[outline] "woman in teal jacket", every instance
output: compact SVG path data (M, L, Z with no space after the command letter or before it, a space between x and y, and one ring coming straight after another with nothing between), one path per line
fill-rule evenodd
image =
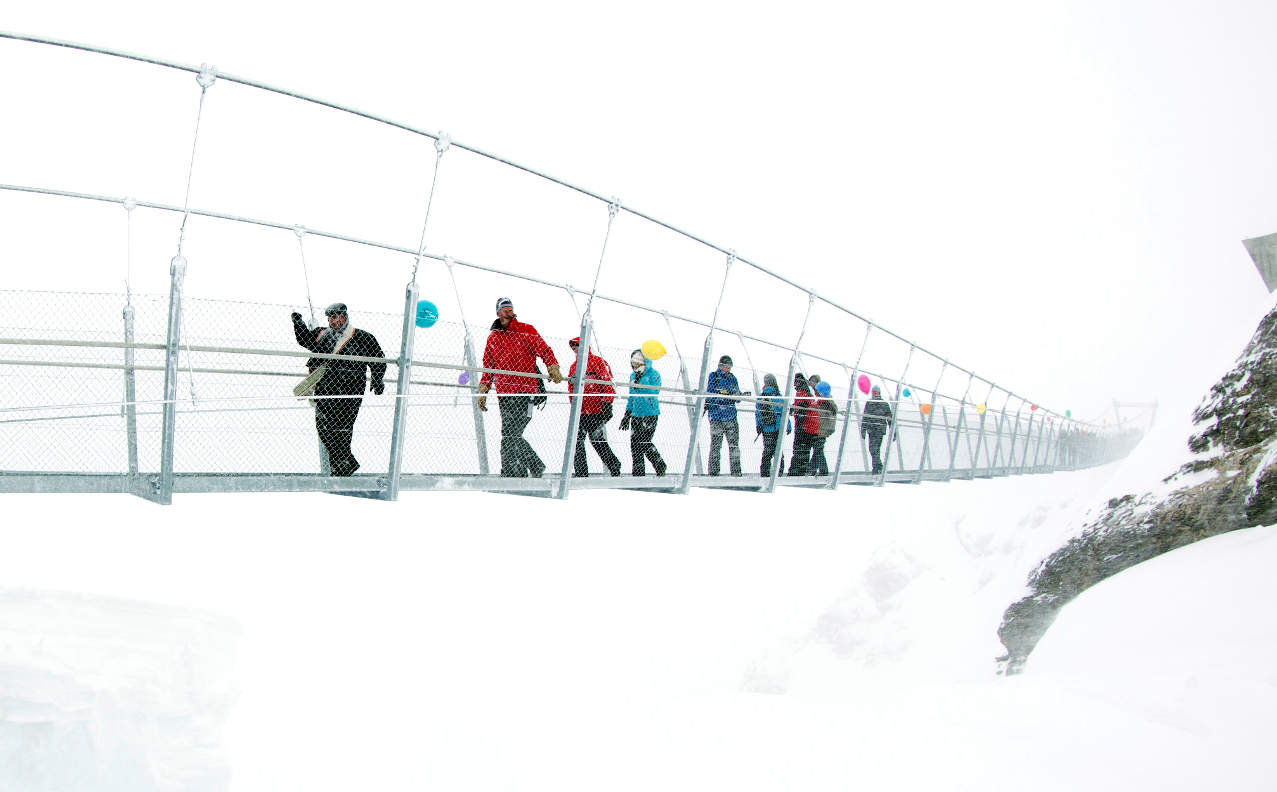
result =
M763 450L759 476L765 478L770 477L773 458L778 446L780 418L783 412L784 398L779 390L777 380L774 374L769 373L764 376L764 386L760 393L760 397L755 406L756 432L763 437ZM784 470L783 451L778 469ZM786 435L791 431L791 424L786 422Z
M662 378L639 348L632 352L629 395L625 413L620 423L620 430L631 430L632 476L646 476L646 461L651 460L657 476L664 476L667 466L652 441L660 413L658 394Z

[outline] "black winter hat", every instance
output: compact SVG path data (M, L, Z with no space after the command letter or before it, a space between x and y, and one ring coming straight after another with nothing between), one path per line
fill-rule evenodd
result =
M734 365L731 357L727 355L720 356L719 365L726 365L730 366Z

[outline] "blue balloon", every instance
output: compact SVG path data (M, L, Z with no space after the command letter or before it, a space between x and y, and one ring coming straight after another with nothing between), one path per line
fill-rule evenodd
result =
M438 321L439 313L435 304L428 300L421 300L417 303L415 323L417 327L428 328L432 326Z
M906 388L903 389L902 396L906 398L910 397L911 393L910 389L906 387Z

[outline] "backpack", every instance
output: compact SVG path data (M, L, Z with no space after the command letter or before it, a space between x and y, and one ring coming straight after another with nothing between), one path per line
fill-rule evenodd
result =
M767 399L760 399L755 406L755 418L756 432L770 431L774 431L778 420L781 409L777 406Z
M817 409L819 413L819 424L815 437L826 438L832 435L836 427L837 420L836 416L837 412L835 403L830 400L822 400L817 404Z

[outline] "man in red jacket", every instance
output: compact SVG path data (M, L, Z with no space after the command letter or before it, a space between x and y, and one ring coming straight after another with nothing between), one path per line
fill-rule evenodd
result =
M588 435L592 445L612 476L620 476L621 463L611 449L606 436L606 425L613 415L614 387L609 384L592 383L587 381L583 386L582 406L574 454L574 477L588 477L588 467L584 439ZM613 378L612 372L606 360L593 354L591 349L587 348L586 380L601 380L610 382ZM574 392L574 385L577 368L576 358L579 348L579 338L573 338L569 343L574 359L569 372L569 393Z
M492 325L483 356L483 368L528 373L533 376L485 372L480 380L478 403L480 410L486 411L486 395L495 384L498 395L502 426L501 459L501 475L509 477L541 477L546 466L522 434L531 419L533 408L532 399L538 393L540 380L536 359L540 358L546 363L549 377L556 384L563 380L554 353L532 325L518 321L510 298L499 298L496 305L497 318Z

